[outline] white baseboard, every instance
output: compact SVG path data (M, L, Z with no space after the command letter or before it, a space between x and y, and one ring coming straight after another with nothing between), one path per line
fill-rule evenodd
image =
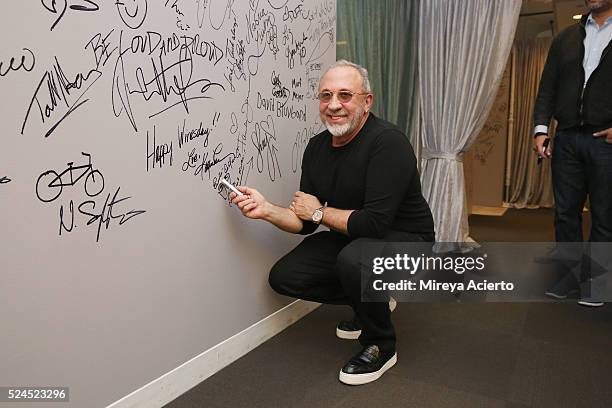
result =
M204 352L110 405L106 408L118 408L161 407L175 399L187 391L263 343L318 307L319 303L297 300Z

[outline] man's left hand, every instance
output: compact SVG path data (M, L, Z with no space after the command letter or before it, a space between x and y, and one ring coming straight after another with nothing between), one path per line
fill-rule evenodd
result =
M314 211L321 207L322 205L319 200L315 196L299 191L294 194L293 201L289 207L301 220L311 221Z
M608 129L597 132L592 135L595 137L605 137L607 143L612 143L612 128L608 128Z

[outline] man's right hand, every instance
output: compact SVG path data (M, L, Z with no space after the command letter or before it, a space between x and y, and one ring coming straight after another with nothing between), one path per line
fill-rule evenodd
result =
M549 139L549 135L545 134L534 137L534 150L539 157L550 159L552 156L552 146L549 144L545 151L544 148L544 143L546 139Z
M244 216L253 219L261 219L266 221L285 231L293 233L299 233L303 228L303 222L291 209L278 206L267 201L263 195L253 188L239 186L236 188L244 194L240 196L232 192L230 195L232 202L237 206Z
M268 213L266 211L268 203L263 195L256 190L252 188L241 186L236 187L244 194L240 196L232 192L230 195L232 201L240 210L244 216L253 219L264 219Z

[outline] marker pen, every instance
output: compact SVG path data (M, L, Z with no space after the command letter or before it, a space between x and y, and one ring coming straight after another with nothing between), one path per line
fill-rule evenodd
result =
M543 154L545 155L550 142L550 138L546 138L543 143ZM537 164L540 165L542 161L542 156L538 156L537 160Z
M236 188L236 187L229 183L226 179L222 179L220 182L223 186L235 193L239 196L241 196L244 194Z

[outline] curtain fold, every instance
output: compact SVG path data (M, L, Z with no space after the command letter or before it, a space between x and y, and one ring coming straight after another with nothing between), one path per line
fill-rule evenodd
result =
M409 137L418 158L420 147L416 124L418 117L418 104L417 67L418 1L388 0L337 0L337 58L350 60L367 68L369 72L371 85L374 96L373 112L378 116L397 125Z
M470 243L462 157L477 137L486 120L496 95L511 48L521 6L521 0L492 1L488 0L421 0L420 7L418 46L418 65L421 124L420 132L423 145L421 175L424 195L432 210L436 227L437 242L458 243L458 247L447 247L440 250L460 249Z
M539 83L545 63L548 52L552 39L543 39L517 41L514 46L515 64L514 68L515 82L514 92L515 96L514 107L515 116L512 148L511 150L509 187L506 205L517 208L553 207L552 176L549 160L544 160L538 167L536 156L532 149L533 145L533 115ZM553 137L553 126L549 133Z

